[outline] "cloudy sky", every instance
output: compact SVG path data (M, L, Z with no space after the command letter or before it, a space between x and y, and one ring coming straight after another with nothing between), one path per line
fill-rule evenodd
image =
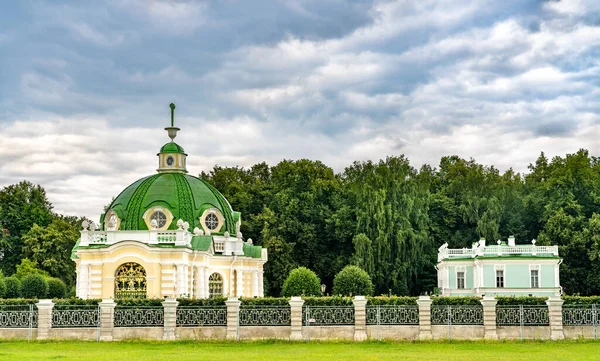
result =
M504 169L523 171L543 150L552 157L585 148L600 156L600 2L596 0L531 1L527 0L451 1L233 0L211 1L124 0L87 1L0 1L0 187L26 179L44 186L57 212L97 217L105 204L131 182L156 170L158 148L169 139L162 129L169 124L169 102L177 103L176 124L183 129L177 140L188 151L188 170L194 175L217 164L246 166L265 160L273 165L282 159L316 158L340 171L354 160L379 159L388 155L406 154L416 167L424 163L437 165L442 155L456 154Z

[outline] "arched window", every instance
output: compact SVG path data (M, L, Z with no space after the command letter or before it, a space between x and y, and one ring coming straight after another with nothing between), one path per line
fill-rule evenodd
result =
M134 262L131 262L120 265L115 274L115 299L140 298L146 298L147 292L146 270L140 265Z
M223 294L223 281L222 276L218 273L214 273L209 276L209 297L214 298L212 297L222 296Z

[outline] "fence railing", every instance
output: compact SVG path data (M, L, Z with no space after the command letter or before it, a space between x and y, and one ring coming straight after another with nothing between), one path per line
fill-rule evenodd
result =
M52 311L52 328L90 328L99 327L100 323L100 312L98 306L78 305L55 305Z
M498 305L496 308L496 322L498 326L549 326L549 315L547 306L535 305Z
M225 306L218 306L216 307L178 307L176 317L176 326L185 327L195 327L202 326L200 327L213 326L225 326L227 322L227 310Z
M289 306L242 306L240 310L239 318L240 322L240 326L290 326L291 322L291 310Z
M126 307L122 306L115 309L114 318L114 327L164 327L164 309L162 306L154 307L144 307L130 306Z
M0 305L0 328L37 328L38 318L37 308L33 304L29 305Z
M351 325L355 325L355 311L353 306L307 306L303 308L303 318L305 326L330 326Z
M418 306L388 305L378 305L374 306L366 306L366 325L419 325L419 313Z
M431 308L431 325L483 325L483 307L475 305L433 305Z

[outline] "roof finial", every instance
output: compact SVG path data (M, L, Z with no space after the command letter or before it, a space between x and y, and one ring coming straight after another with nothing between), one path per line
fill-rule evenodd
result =
M174 103L170 103L171 115L171 127L174 127L174 111L176 107Z
M171 141L173 141L177 134L177 131L181 130L180 129L174 126L174 111L176 107L174 103L169 104L171 111L171 126L164 129L168 131L168 134L171 139Z

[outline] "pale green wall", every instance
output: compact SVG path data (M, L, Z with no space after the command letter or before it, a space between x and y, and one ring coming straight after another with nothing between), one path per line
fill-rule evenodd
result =
M494 265L483 265L484 281L484 286L482 287L495 287L495 274Z
M474 287L474 280L473 276L474 272L474 267L472 266L468 266L466 267L466 271L465 278L466 276L465 284L466 282L465 287L469 289Z
M457 288L456 275L456 267L454 266L450 266L449 269L449 288L451 289L455 289Z
M505 288L530 288L530 279L529 264L506 264L505 269Z
M555 265L541 265L541 271L540 269L541 279L541 287L558 287L558 285L555 285Z

